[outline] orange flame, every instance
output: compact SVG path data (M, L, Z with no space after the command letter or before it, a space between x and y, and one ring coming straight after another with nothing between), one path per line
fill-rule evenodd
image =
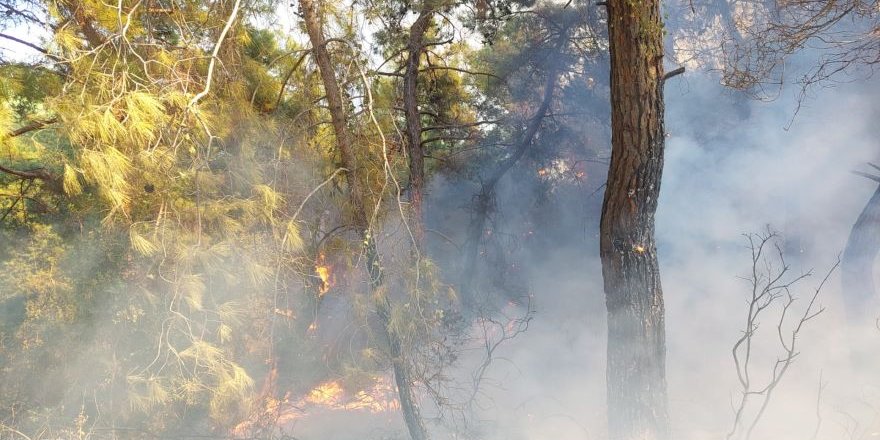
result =
M315 271L318 276L321 280L321 284L319 287L319 295L324 295L335 283L335 278L331 270L332 269L330 265L326 263L324 254L320 253L316 262Z
M370 388L358 391L352 395L347 394L340 383L336 381L323 382L311 390L299 403L302 407L310 405L332 410L362 410L374 413L384 412L398 409L399 405L394 396L394 388L388 378L381 378Z
M372 387L349 394L338 381L327 381L317 385L297 401L291 403L289 392L281 399L267 397L264 401L264 408L249 420L245 420L233 428L233 433L237 435L243 435L259 423L260 418L274 415L276 425L285 424L304 417L308 411L322 410L327 411L362 411L376 414L394 411L400 408L391 379L387 377L380 377Z

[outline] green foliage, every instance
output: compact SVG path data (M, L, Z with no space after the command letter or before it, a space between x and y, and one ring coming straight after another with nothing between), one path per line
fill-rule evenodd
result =
M0 65L0 96L9 103L19 121L40 113L42 104L46 99L59 93L62 83L57 73L42 67L37 67L20 64Z
M377 237L386 281L372 292L363 272L364 241L360 231L350 231L354 212L320 77L303 36L283 35L270 26L274 3L250 2L230 21L233 2L45 0L47 67L0 63L0 165L23 173L0 172L0 403L0 423L23 409L43 416L16 422L27 432L84 433L89 423L127 427L157 436L199 429L222 432L266 414L266 402L278 401L287 392L302 393L337 374L350 386L361 387L386 371L392 360L387 335L398 337L413 369L437 378L454 360L453 324L458 300L448 284L448 270L425 253L416 259L405 222L414 216L406 200L409 166L400 104L406 55L406 17L429 5L435 13L426 33L417 90L428 173L465 173L506 156L484 146L514 142L541 93L537 84L556 66L574 72L590 63L595 44L581 51L566 46L552 62L543 58L555 27L529 14L513 19L508 13L530 2L492 2L493 48L480 50L462 39L447 16L471 11L458 1L405 2L382 1L346 8L323 2L336 78L345 96L348 122L371 222L370 237ZM321 339L326 295L339 295L358 331L339 348ZM372 49L358 46L365 19L377 30ZM563 94L583 92L583 81L570 74ZM568 23L568 12L551 7L549 22ZM388 303L387 328L376 331L377 314ZM552 133L571 144L577 135L560 129ZM378 54L386 58L380 75L374 71ZM43 384L24 377L39 370ZM222 42L218 38L228 22L230 29Z

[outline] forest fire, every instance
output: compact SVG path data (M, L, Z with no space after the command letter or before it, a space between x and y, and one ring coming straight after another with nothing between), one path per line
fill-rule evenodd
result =
M321 280L321 284L319 287L319 295L325 295L335 283L335 278L330 265L326 262L326 258L324 254L320 253L316 262L315 271L318 276Z
M396 410L400 406L394 397L394 390L389 378L381 378L370 388L358 391L352 395L348 395L339 381L330 381L322 383L311 390L300 402L298 406L305 407L310 405L315 407L332 410L362 410L372 413L377 413Z
M880 0L687 1L437 0L156 1L2 0L0 4L0 440L467 440L712 440L880 440L880 261L880 160L877 149L880 81Z
M581 162L572 159L556 158L546 165L537 169L537 176L541 179L547 181L553 181L559 183L563 182L574 183L582 181L587 175Z
M291 401L289 392L281 399L267 397L262 411L257 413L250 419L240 423L232 431L237 435L243 435L258 425L260 420L264 420L266 416L270 416L276 426L281 426L306 417L311 413L331 411L363 412L373 414L391 412L399 409L399 404L395 397L395 389L389 377L380 377L371 387L352 393L347 391L339 381L332 380L323 382L314 387L298 400Z

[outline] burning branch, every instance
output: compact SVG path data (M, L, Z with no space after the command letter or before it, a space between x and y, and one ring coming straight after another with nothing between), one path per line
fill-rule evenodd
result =
M318 256L315 266L315 272L321 280L321 283L319 287L319 296L322 296L328 292L331 287L335 284L335 277L330 264L326 262L325 254L322 251Z

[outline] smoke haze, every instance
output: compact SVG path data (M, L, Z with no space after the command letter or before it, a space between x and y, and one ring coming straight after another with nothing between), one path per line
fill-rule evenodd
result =
M732 429L741 390L731 349L746 327L752 265L746 234L776 231L790 271L788 279L809 273L789 291L795 298L782 330L789 333L824 277L837 264L853 224L878 184L850 172L880 161L880 79L870 78L812 88L803 101L797 86L784 88L776 99L763 103L721 86L717 74L691 70L666 82L666 158L655 228L666 308L667 380L675 440L725 439ZM423 395L423 410L434 439L535 440L606 440L606 313L598 239L602 194L610 145L604 82L589 77L590 102L581 103L585 122L564 132L570 138L583 138L582 152L599 153L596 157L577 156L575 147L550 145L545 148L569 163L545 161L531 152L499 182L495 209L487 225L492 237L480 257L477 285L503 326L505 319L529 316L528 329L494 350L473 400L458 413L441 412ZM248 304L251 312L265 307L278 329L278 364L250 366L269 379L254 386L292 393L291 403L306 402L301 412L283 423L284 432L299 440L409 439L399 409L335 408L309 404L308 392L331 376L345 377L348 360L364 358L359 351L374 342L360 308L368 303L363 275L339 273L333 277L310 273L289 284L290 297L308 292L302 303L276 296L274 304ZM880 328L852 329L846 320L838 271L833 271L817 299L824 312L807 322L797 338L797 355L760 416L761 395L753 395L734 438L740 439L755 419L754 440L880 439ZM479 179L451 178L439 172L429 184L425 205L429 255L444 271L444 283L454 285ZM770 382L782 353L776 327L784 312L779 302L762 313L754 340L750 367L754 390ZM377 233L384 265L398 271L412 258L405 229L394 211L382 219L384 230ZM486 348L477 341L461 351L448 393L455 404L468 399L474 373L486 357ZM83 353L71 354L70 364L85 384L102 375L88 349L115 329L90 323L81 332ZM53 375L54 364L39 373L20 368L41 391L64 393L65 411L84 400ZM332 196L319 192L307 207L329 223L321 227L328 230L345 219L333 210ZM83 251L78 260L84 274L101 272L110 263ZM563 174L577 170L577 179L560 177L552 183L536 177L555 163ZM93 302L125 301L126 285L123 281ZM23 301L0 309L3 318L25 315ZM590 61L583 76L608 77ZM341 250L362 240L353 233L337 244ZM390 375L382 385L388 401L395 401ZM238 294L222 280L211 280L219 292ZM345 258L328 254L328 266L346 267ZM292 166L289 172L307 181L316 177ZM389 281L389 289L404 293L406 281ZM110 322L117 318L98 310L94 322ZM286 369L288 383L272 383L278 370ZM303 340L318 342L315 352L300 350ZM282 322L294 322L302 327L282 329ZM540 133L531 150L542 151ZM74 248L90 248L86 238ZM808 53L796 62L810 62Z
M732 426L738 389L731 348L745 326L750 286L742 277L751 271L748 243L742 234L777 230L794 276L813 269L814 275L798 284L793 293L801 299L793 306L801 310L845 246L850 228L877 185L849 172L877 159L878 117L876 80L816 90L797 113L797 90L787 91L776 102L756 102L723 88L712 74L692 73L667 84L667 155L657 223L658 247L667 308L668 382L676 438L699 439L724 437ZM581 213L575 199L560 201L588 233L560 231L580 239L524 264L529 270L536 314L528 332L506 345L491 370L492 381L485 399L486 439L567 439L604 438L604 394L605 310L597 248L598 212ZM779 387L752 438L779 439L877 437L880 390L873 362L853 371L849 362L853 335L846 333L838 273L834 272L818 299L827 310L808 324L798 340L800 354ZM766 383L780 351L775 332L780 310L770 310L757 331L753 371L755 383ZM502 210L513 207L527 190L507 181ZM868 329L859 344L878 343L880 331ZM597 200L585 201L595 211Z

